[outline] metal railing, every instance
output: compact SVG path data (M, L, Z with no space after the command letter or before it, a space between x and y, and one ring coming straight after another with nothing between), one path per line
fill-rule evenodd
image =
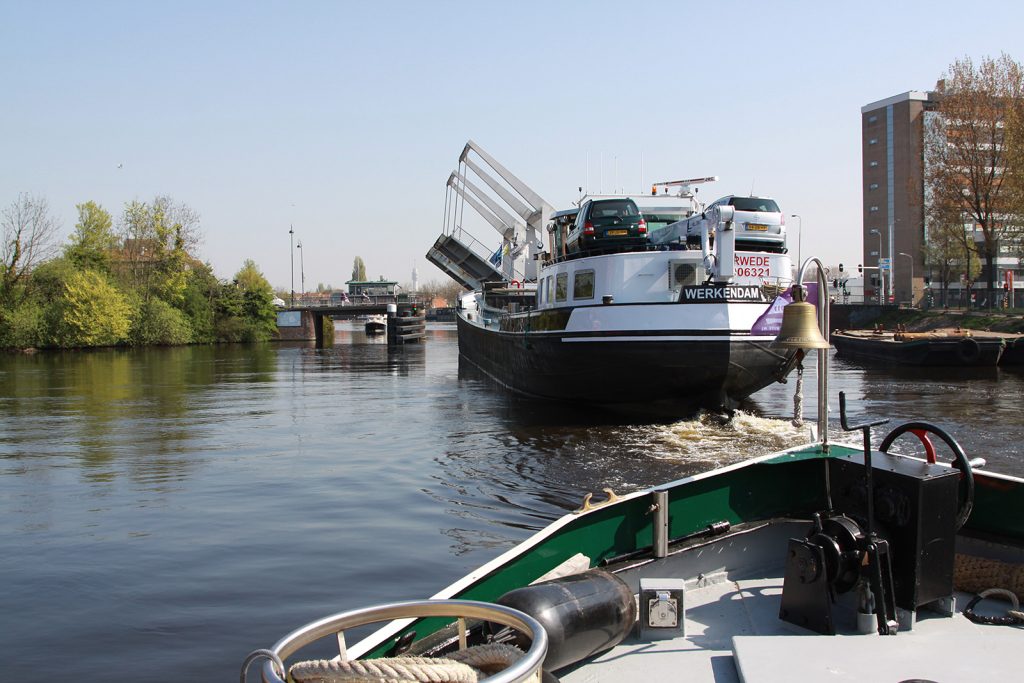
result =
M502 605L466 600L422 600L391 603L349 611L329 616L301 627L283 637L268 651L257 651L247 659L242 672L243 682L247 666L258 652L267 658L261 669L264 683L285 683L286 673L282 666L285 660L307 645L330 636L337 636L340 660L345 661L348 655L344 637L344 630L377 622L428 617L457 617L459 632L459 649L465 649L467 645L466 619L476 619L508 626L528 635L532 642L524 656L504 670L485 679L490 683L517 683L527 681L540 681L541 667L548 650L548 636L541 624L534 618L517 610Z

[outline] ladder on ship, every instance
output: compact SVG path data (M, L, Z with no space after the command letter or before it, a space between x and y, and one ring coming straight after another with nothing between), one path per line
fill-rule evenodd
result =
M454 235L441 234L425 257L466 288L473 290L482 288L484 282L504 280L504 276L488 259L477 254L468 243L477 243L471 236L463 234L460 239Z
M554 209L531 189L470 139L466 144L459 159L459 170L452 172L448 178L444 230L425 257L462 285L470 289L478 289L487 281L535 280L538 254L543 250L543 244L538 238ZM501 235L502 245L493 255L477 240L463 230L464 207L468 205ZM468 177L469 170L492 191L486 192ZM469 156L472 151L491 171L484 169Z

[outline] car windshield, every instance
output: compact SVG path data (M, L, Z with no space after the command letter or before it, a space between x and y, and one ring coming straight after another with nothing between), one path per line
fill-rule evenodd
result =
M730 204L737 210L742 211L767 212L773 212L777 213L781 211L773 199L750 197L735 197L730 200Z
M631 200L608 200L602 201L594 202L590 212L591 219L612 218L621 218L639 215L639 211L635 203Z
M668 225L685 219L685 214L681 213L660 213L656 210L646 209L643 212L643 216L647 224L649 233L653 233L663 228Z

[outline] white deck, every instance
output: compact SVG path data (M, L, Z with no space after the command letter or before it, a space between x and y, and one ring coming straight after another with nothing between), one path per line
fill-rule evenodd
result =
M773 683L796 681L902 681L916 679L943 681L1017 680L1024 660L1024 627L975 625L959 613L950 618L921 611L913 630L887 636L854 634L855 616L851 608L838 605L834 613L838 629L849 635L822 636L782 621L778 618L783 584L782 562L766 576L735 579L728 571L705 577L703 586L686 590L686 636L668 640L642 642L634 635L615 648L583 664L556 673L563 683L594 683L606 681L659 681ZM738 550L741 556L761 555L762 543L756 541L730 550L708 546L724 556ZM757 534L775 541L794 525L788 524L776 529L765 529ZM957 593L957 608L962 610L973 595ZM986 601L997 614L1006 603Z

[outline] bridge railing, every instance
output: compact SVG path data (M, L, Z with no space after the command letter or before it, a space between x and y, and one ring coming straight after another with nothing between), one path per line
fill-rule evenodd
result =
M396 295L363 295L349 296L343 300L336 297L306 295L301 297L297 296L295 302L295 308L333 308L351 306L375 306L393 303L402 304L415 304L420 307L425 307L427 302L411 295L405 294Z

